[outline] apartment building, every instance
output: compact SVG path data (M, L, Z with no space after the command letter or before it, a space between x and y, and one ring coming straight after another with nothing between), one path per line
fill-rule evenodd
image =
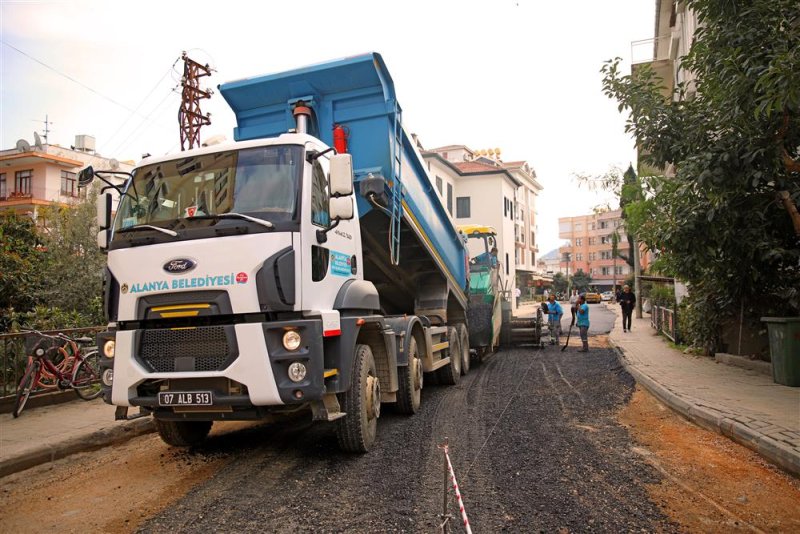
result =
M571 275L580 269L592 277L592 285L601 291L608 291L632 274L633 270L623 258L613 256L613 241L615 233L618 238L618 251L627 257L628 253L628 243L621 209L571 217L559 218L559 238L568 242L559 249L561 267ZM641 258L642 267L647 268L648 258L643 254Z
M74 147L66 148L56 145L44 144L37 138L33 145L22 139L17 142L15 147L0 151L0 211L12 210L19 214L37 219L42 207L56 205L68 205L85 195L85 191L78 188L77 173L90 164L98 169L109 169L130 172L133 167L132 162L122 162L95 154L95 140L90 136L78 135Z
M455 225L477 224L493 226L498 232L498 258L502 266L507 287L513 292L518 286L525 296L536 285L536 198L542 187L536 180L535 172L527 162L521 161L506 163L501 160L499 149L476 151L462 145L449 145L422 152L432 183Z

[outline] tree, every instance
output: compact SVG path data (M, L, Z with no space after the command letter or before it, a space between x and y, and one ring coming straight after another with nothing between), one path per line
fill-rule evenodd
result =
M589 290L592 280L591 276L583 271L582 269L578 269L571 277L571 284L574 289L578 290L579 293L583 293Z
M84 317L89 324L73 325L74 326L90 326L102 323L102 289L105 258L96 245L96 192L91 189L88 197L69 207L60 207L52 206L39 212L44 221L42 240L47 249L46 260L43 267L44 279L40 293L41 301L52 307L62 310L66 313L76 312L75 317Z
M560 272L553 274L553 287L554 291L558 294L566 294L568 285L566 277Z
M641 176L645 195L625 207L627 225L644 244L661 252L657 268L690 283L692 303L706 311L700 314L709 325L700 341L713 351L717 327L724 318L746 313L755 321L761 314L776 313L784 315L800 311L800 225L796 207L800 197L800 5L796 0L752 0L744 3L727 0L688 0L687 5L697 13L700 25L691 50L681 63L698 77L694 88L681 83L667 100L661 95L662 83L646 65L628 77L619 72L619 59L607 62L602 69L604 93L618 101L620 109L630 112L625 130L634 135L644 162L660 169L675 167L675 177Z
M18 216L12 212L0 215L0 331L6 331L14 309L21 311L28 311L37 303L42 277L41 269L43 256L40 240L33 222L30 218Z

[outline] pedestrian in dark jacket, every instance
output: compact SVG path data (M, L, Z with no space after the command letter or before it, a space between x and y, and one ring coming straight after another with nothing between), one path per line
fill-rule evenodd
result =
M636 300L635 294L631 291L630 286L625 285L619 298L619 302L621 307L622 313L623 331L628 333L631 329L632 315Z

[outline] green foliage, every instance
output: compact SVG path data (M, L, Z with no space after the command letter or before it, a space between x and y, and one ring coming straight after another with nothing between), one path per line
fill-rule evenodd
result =
M96 245L95 201L97 193L92 193L89 197L70 207L49 206L39 210L39 229L30 219L8 214L0 217L0 318L0 331L14 330L21 327L41 329L91 326L103 323L102 298L103 269L106 259Z
M14 309L27 310L36 304L41 282L41 266L43 257L38 236L33 221L27 217L20 217L11 212L0 216L0 332L7 328Z
M77 312L82 316L91 318L97 325L103 321L102 305L97 306L102 294L103 272L105 257L96 245L96 192L92 191L88 198L70 207L50 207L40 212L40 216L45 220L46 227L42 234L42 239L47 249L43 270L44 277L41 292L41 302L46 302L50 307Z
M567 290L568 283L566 278L563 273L557 272L553 277L553 287L556 293L566 294Z
M592 281L591 276L583 271L582 269L578 269L570 278L572 288L577 290L581 293L588 292Z
M666 307L674 310L676 302L675 298L674 289L671 285L655 284L649 289L648 296L653 305Z
M784 316L800 312L800 243L787 208L800 202L800 170L792 164L800 159L800 5L796 0L753 0L745 3L726 0L688 0L688 6L696 11L701 22L691 51L680 62L697 76L696 86L678 85L672 98L664 98L661 81L647 65L638 66L634 76L621 75L618 59L604 64L604 92L630 114L625 129L634 135L644 162L658 169L675 168L675 177L642 176L643 195L625 205L626 225L644 244L661 253L658 269L690 283L690 293L682 333L699 346L713 350L720 323L743 304L753 319L770 309ZM789 203L781 203L778 195L788 191Z

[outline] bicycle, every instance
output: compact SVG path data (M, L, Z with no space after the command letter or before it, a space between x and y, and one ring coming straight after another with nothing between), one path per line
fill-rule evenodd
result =
M78 397L87 401L97 398L103 392L100 385L99 352L93 348L84 353L81 348L79 342L92 342L89 338L74 340L63 334L52 336L33 330L25 341L26 351L29 355L25 371L17 389L12 415L15 419L21 414L33 389L42 384L43 376L47 377L43 382L49 384L52 379L60 390L73 389ZM52 359L61 357L56 365Z

